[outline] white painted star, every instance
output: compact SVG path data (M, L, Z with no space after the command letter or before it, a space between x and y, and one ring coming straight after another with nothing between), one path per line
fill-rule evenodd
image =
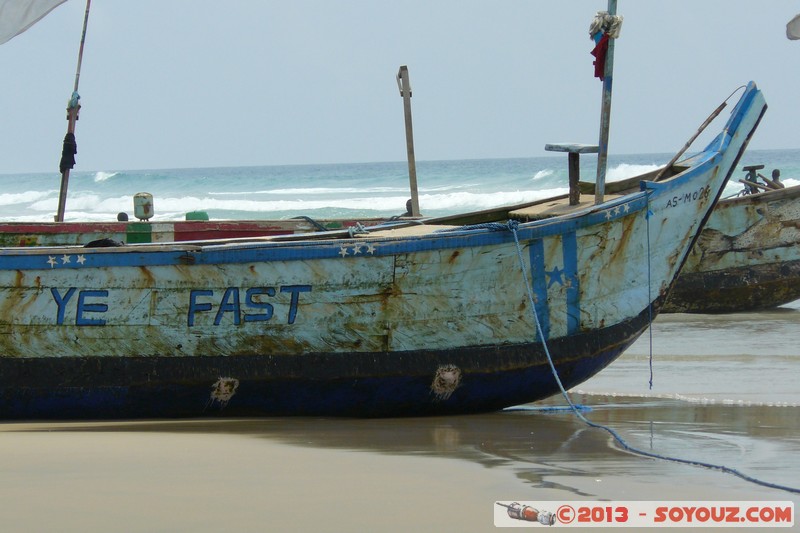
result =
M86 261L85 256L81 255L78 255L76 261L79 264L83 265L85 262Z
M628 213L630 210L630 205L627 203L622 206L625 213Z
M70 263L70 256L65 254L64 254L61 259L63 264L67 264Z
M359 244L355 244L353 247L353 255L357 255L359 254L361 249L361 245Z
M376 248L375 247L372 243L367 243L366 248L366 253L373 255L375 251Z
M348 254L347 248L345 246L341 246L340 250L339 255L343 257L347 256Z
M51 268L53 268L55 267L57 263L57 259L53 256L49 256L47 263L50 264Z

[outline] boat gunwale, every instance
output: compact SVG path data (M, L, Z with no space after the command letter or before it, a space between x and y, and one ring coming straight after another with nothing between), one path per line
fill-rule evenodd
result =
M230 239L153 243L134 243L108 247L88 247L79 245L0 248L0 261L15 257L75 254L78 250L84 255L127 254L192 254L261 249L265 250L339 246L350 244L370 242L412 243L424 240L446 240L500 232L490 230L486 224L468 225L442 230L441 223L453 221L454 216L444 216L412 222L397 222L365 228L363 234L352 234L348 231L318 232L299 235L234 238ZM648 204L649 190L656 189L666 191L697 174L708 172L709 168L718 164L719 152L711 150L695 155L696 163L659 182L640 180L641 191L633 191L600 204L587 206L552 217L517 223L520 238L526 240L543 237L563 230L563 224L574 224L582 218L585 222L576 225L583 227L600 224L619 217L621 213L609 216L605 214L627 203L632 209L623 215L633 214ZM421 235L373 235L377 231L389 231L416 226L428 226L432 231ZM493 210L499 213L507 210L508 205ZM464 213L461 217L467 217L474 213ZM492 213L492 209L481 213Z

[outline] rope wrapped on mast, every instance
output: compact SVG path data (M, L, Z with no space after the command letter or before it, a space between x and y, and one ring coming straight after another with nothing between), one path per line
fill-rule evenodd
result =
M605 71L606 57L608 53L609 43L610 39L614 39L618 38L620 33L623 17L616 15L611 15L606 11L599 11L595 16L590 25L589 30L590 38L594 40L595 46L591 53L595 58L594 64L595 68L594 75L601 80L605 80Z
M600 33L607 35L611 38L618 38L620 33L623 20L623 16L619 15L611 15L606 11L598 11L590 25L589 32L590 37L596 41L600 39L596 36Z

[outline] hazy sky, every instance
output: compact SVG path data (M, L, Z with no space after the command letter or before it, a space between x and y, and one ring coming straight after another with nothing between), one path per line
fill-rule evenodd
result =
M550 142L597 143L602 83L594 77L588 27L596 11L607 9L607 0L299 0L285 1L135 0L95 0L92 5L79 89L83 105L76 132L78 149L76 170L97 170L383 161L405 161L403 109L395 78L399 65L408 65L411 80L416 155L418 160L526 157L548 155L543 146ZM800 9L798 0L619 0L618 11L625 19L616 47L610 152L616 154L677 152L716 106L740 85L755 79L771 106L750 147L755 149L800 148L800 41L788 41L784 26ZM0 46L3 93L0 102L0 173L56 171L66 130L65 105L72 91L85 1L70 0L23 34Z

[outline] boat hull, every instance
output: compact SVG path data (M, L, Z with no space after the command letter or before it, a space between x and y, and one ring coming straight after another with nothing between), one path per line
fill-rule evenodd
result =
M415 416L478 413L539 400L560 393L541 344L523 344L515 346L474 347L442 351L419 351L400 353L303 354L290 358L277 356L223 357L78 358L20 359L4 362L0 385L0 405L5 419L66 419L170 418L206 416L338 416L361 417ZM564 386L569 388L586 380L616 359L639 335L649 322L647 311L636 318L603 331L564 339L549 346L553 353L576 354L558 361L556 368ZM35 386L19 387L19 383L31 383L35 376Z
M716 313L745 312L772 308L800 299L800 186L726 199L719 202L687 260L664 308L663 312Z

